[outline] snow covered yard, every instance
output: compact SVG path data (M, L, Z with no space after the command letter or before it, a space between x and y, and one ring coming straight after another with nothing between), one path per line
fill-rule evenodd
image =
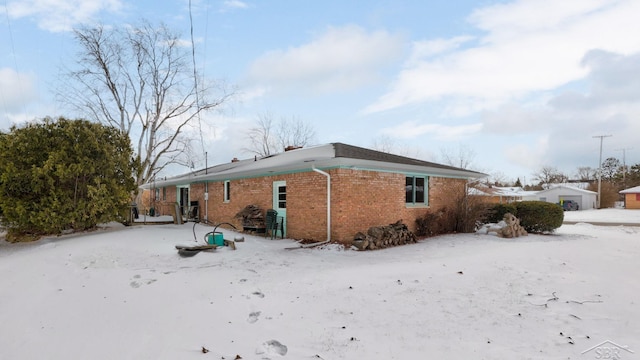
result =
M504 239L489 235L451 235L422 240L417 244L366 252L344 250L334 245L312 249L286 250L297 244L291 240L274 240L250 236L234 250L224 248L187 258L178 257L175 244L194 244L191 224L138 226L23 244L0 243L0 359L8 359L356 359L407 359L430 358L469 359L595 359L595 351L581 353L607 340L636 352L620 351L620 359L640 357L640 281L640 227L621 226L563 225L554 235ZM211 228L196 224L198 242ZM640 215L619 210L617 217ZM225 238L232 239L235 233L225 231Z

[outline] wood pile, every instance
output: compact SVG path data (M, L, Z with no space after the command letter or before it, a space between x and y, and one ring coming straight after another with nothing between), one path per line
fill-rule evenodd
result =
M252 205L248 205L235 215L235 218L241 219L243 227L254 228L265 228L265 219L263 210L259 206L251 204Z
M415 236L401 220L400 220L395 223L385 226L377 226L369 228L366 235L360 232L355 235L352 245L353 245L360 250L372 250L418 242Z

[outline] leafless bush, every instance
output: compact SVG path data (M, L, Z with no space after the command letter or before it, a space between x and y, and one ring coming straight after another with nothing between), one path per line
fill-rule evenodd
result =
M448 206L444 206L434 211L430 210L422 217L416 219L416 236L433 236L441 234L454 233L467 233L474 232L489 214L490 210L489 206L482 197L468 195L466 189L453 188L446 190L446 195L451 201Z

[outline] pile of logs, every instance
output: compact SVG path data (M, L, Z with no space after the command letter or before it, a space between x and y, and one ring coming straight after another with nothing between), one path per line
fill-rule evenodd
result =
M400 220L395 223L385 226L377 226L369 228L366 235L360 232L355 235L352 245L356 247L359 250L371 250L407 244L410 243L415 243L417 240L415 236L401 220Z
M254 228L265 228L265 219L263 210L259 206L251 204L252 205L248 205L235 215L235 218L241 219L243 227Z

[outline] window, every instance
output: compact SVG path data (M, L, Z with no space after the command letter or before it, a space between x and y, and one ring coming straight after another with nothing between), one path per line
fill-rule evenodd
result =
M159 188L155 188L154 195L155 202L156 201L158 201L160 196L160 190Z
M230 182L231 181L227 180L225 181L224 182L224 202L229 202L230 200Z
M277 192L278 208L283 209L287 208L286 207L286 185L282 185L277 187Z
M166 201L166 187L163 187L162 190L162 200L165 201Z
M428 177L412 176L407 176L405 185L406 195L406 204L424 205L428 204Z

